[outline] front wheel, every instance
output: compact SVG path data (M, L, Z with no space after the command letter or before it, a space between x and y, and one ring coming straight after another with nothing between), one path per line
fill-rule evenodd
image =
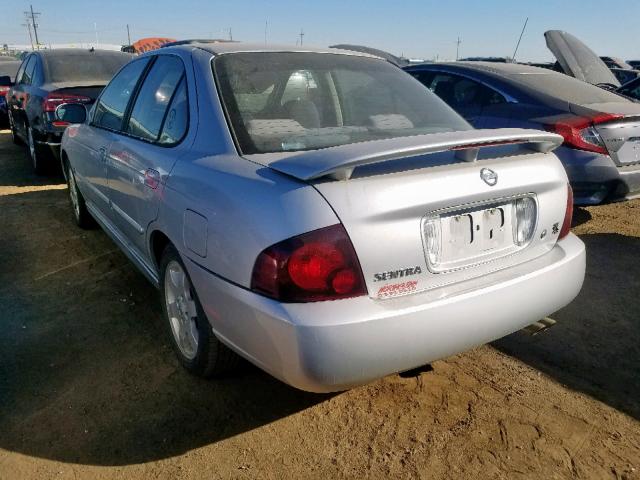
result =
M161 263L161 297L165 322L168 328L173 348L182 365L193 374L204 377L218 376L233 370L239 362L239 357L216 338L200 304L185 267L177 251L173 246L169 245L165 248Z

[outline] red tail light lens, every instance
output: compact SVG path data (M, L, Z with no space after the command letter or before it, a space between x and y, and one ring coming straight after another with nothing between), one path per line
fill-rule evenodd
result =
M366 288L358 260L350 240L343 226L338 224L294 237L278 243L264 250L257 258L252 275L251 289L266 296L285 302L309 302L347 298L366 295Z
M591 118L577 117L573 117L561 120L549 126L550 130L563 136L565 145L576 149L594 152L604 154L608 154L606 147L595 127L597 125L622 118L622 115L608 114L601 114Z
M55 109L60 105L64 103L78 103L83 104L92 103L92 98L80 95L63 93L53 91L48 94L44 101L43 106L43 110L46 112L55 112Z
M7 95L10 88L11 87L5 86L0 86L0 96L5 96Z
M559 234L559 239L566 237L569 233L571 228L573 212L573 192L571 187L568 183L567 188L567 200L566 207L565 216L562 227Z

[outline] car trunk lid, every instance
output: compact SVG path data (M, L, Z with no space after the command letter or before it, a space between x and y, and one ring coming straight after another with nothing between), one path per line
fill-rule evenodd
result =
M282 158L258 156L270 167L311 183L332 207L347 231L357 253L370 297L383 299L441 288L444 296L447 287L525 262L549 251L555 243L564 218L567 192L567 178L561 165L550 151L562 142L562 137L546 132L519 130L473 131L437 134L354 144L286 155ZM525 197L536 205L533 231L525 245L515 245L513 232L516 216L516 203ZM434 224L439 231L437 247L429 243L434 236L427 231ZM434 247L440 250L437 261L432 261Z

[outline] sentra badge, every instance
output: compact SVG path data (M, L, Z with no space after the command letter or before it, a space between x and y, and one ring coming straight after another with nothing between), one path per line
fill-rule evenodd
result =
M421 274L422 272L420 266L410 268L406 268L397 270L382 272L374 274L374 281L378 282L381 281L391 280Z

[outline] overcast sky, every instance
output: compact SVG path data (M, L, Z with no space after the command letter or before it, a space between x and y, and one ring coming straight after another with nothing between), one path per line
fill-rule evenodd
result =
M154 0L145 2L116 0L39 0L32 5L41 15L38 21L40 42L45 43L95 42L95 28L101 43L123 44L127 43L126 24L130 25L132 42L147 36L167 36L178 39L193 38L228 37L230 28L234 40L264 42L266 25L268 42L295 44L303 28L305 44L324 46L337 43L353 43L367 45L410 57L430 59L454 59L456 54L456 39L461 37L460 56L511 56L525 19L530 19L516 58L522 61L545 61L553 59L545 46L543 31L550 29L560 29L573 33L599 54L617 56L627 59L640 59L640 0L617 0L614 5L602 0L452 0L436 1L430 0L382 1L330 0L305 1L301 0L207 0ZM29 9L29 2L19 0L4 4L2 9L3 23L0 33L0 43L29 44L29 38L23 20L23 11Z

